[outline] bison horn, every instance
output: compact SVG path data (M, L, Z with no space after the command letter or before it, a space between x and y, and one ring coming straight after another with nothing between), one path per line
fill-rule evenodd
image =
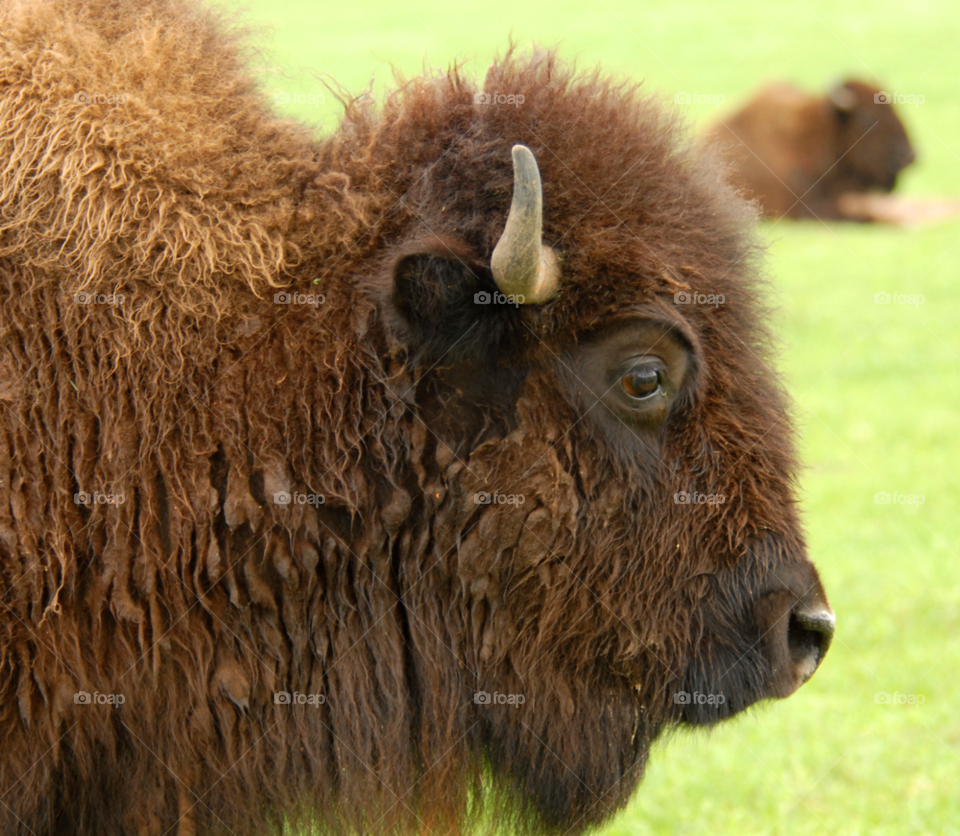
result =
M542 304L553 298L559 289L559 264L557 256L551 248L542 244L542 218L543 202L539 168L532 152L524 145L515 145L512 149L514 172L514 187L511 207L503 233L492 254L491 267L495 282L502 294L523 297L522 304Z
M851 112L856 106L858 102L856 94L849 88L844 85L837 83L831 90L829 96L830 100L838 111L845 113Z

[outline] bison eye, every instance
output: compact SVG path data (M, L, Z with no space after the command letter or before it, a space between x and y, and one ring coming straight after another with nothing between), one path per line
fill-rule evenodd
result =
M646 455L661 441L658 434L683 390L692 391L689 371L693 368L694 351L689 340L677 324L639 316L610 323L596 332L585 335L562 365L560 376L573 391L583 413L613 436L631 461L635 461L629 450Z
M659 369L651 366L632 369L621 378L620 385L625 393L631 400L640 401L648 399L662 389L661 373Z

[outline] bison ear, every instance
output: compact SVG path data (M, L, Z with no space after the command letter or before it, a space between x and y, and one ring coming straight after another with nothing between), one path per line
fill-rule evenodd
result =
M843 84L837 83L831 89L828 98L839 114L849 114L856 106L858 102L857 96L850 88Z
M478 263L466 247L456 242L433 238L409 249L394 261L391 300L393 309L400 315L412 337L421 344L454 343L476 323L478 315L477 294L489 295L489 288L495 288L489 269Z

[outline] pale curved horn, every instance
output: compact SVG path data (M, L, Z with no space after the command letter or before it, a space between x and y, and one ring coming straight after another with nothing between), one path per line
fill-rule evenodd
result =
M504 295L523 296L523 304L542 304L553 298L559 290L560 271L557 256L551 248L542 244L542 220L543 200L539 169L533 154L525 145L515 145L512 149L514 172L514 187L511 207L504 230L492 254L491 267L496 284Z

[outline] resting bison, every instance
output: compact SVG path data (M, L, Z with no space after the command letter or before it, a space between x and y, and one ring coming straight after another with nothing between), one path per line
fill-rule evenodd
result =
M761 90L737 112L724 118L707 132L708 141L717 143L734 165L730 180L749 198L757 200L768 217L875 220L864 201L843 199L877 190L889 193L894 188L898 173L914 161L915 155L902 124L883 92L862 82L848 81L821 98L784 84L771 85Z
M579 832L621 808L640 780L652 741L667 727L710 725L765 698L787 696L813 673L828 645L834 620L804 544L795 499L795 463L785 398L768 364L751 212L652 101L596 75L577 76L549 54L501 59L486 78L489 103L456 70L407 82L377 109L366 101L348 103L340 130L323 140L279 117L246 72L234 34L181 0L120 3L50 0L4 7L0 15L0 318L0 831L4 834L257 834L314 825L336 832L460 832L497 821L534 832Z

